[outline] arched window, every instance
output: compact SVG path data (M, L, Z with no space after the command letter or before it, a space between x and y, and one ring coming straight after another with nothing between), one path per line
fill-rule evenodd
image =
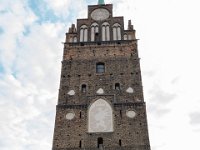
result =
M73 38L71 36L69 39L70 44L71 43L73 42Z
M108 102L106 100L102 99L98 99L93 103L92 104L89 108L88 115L88 132L91 133L98 133L113 132L113 115L112 108ZM99 138L98 142L100 145L104 141L101 140Z
M77 37L75 35L74 37L70 37L69 40L70 43L75 42L77 42Z
M97 36L98 36L99 30L98 24L97 23L93 23L91 26L91 41L96 41L97 39L96 35Z
M120 84L119 83L115 83L115 90L120 90Z
M74 37L73 39L73 43L74 41L76 44L77 40L77 37Z
M86 91L86 85L84 83L81 87L81 92L85 93Z
M121 28L120 24L116 23L113 25L113 40L121 40Z
M110 28L109 23L105 22L102 24L102 41L109 41L110 39Z
M101 62L100 62L96 64L96 73L104 73L105 71L105 64Z
M82 25L80 28L80 42L87 42L88 38L88 30L86 25Z
M126 34L124 34L124 40L128 40L128 35Z
M100 148L103 146L103 138L99 137L97 140L97 147Z

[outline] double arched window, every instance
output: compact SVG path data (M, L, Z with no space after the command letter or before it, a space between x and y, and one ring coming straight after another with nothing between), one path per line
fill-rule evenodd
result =
M76 36L74 37L70 37L69 41L70 43L75 42L73 43L77 42L77 37Z
M80 28L80 42L87 42L88 40L88 29L86 25L82 25Z
M120 24L116 23L113 25L113 40L121 40L121 28Z
M110 39L110 26L108 22L104 22L102 25L102 41L109 41Z
M93 23L91 26L91 41L96 41L98 36L99 30L98 24L97 23Z

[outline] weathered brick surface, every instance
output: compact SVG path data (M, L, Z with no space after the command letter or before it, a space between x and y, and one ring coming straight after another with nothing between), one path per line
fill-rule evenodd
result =
M137 41L135 38L135 30L124 30L122 26L122 35L125 33L130 34L132 38L131 40L127 40L113 41L113 40L105 42L100 41L92 42L86 42L82 43L78 42L74 43L69 43L69 38L75 36L79 37L79 28L83 23L89 26L94 22L90 17L87 19L81 19L77 20L77 33L73 26L66 35L66 42L64 46L60 86L57 109L56 112L54 136L53 145L53 150L91 149L97 149L97 139L102 136L103 140L103 145L105 149L116 150L116 149L133 150L150 150L146 113L146 108L143 96L143 92L140 67L140 60L138 56ZM88 133L88 109L93 102L100 98L101 98L109 102L113 110L113 114L114 132L108 133ZM96 73L96 63L101 62L105 63L105 73ZM112 17L107 21L111 24L118 22L124 27L123 17ZM132 119L127 117L125 113L129 110L134 110L136 113L136 117ZM66 120L66 114L69 112L75 112L75 118L71 120ZM98 5L93 6L89 6L89 15ZM96 91L100 88L104 89L104 94L97 94ZM134 89L134 93L127 93L126 90L130 87ZM84 83L86 86L86 92L81 92L81 87ZM115 90L115 84L120 83L120 90ZM105 5L106 8L112 12L112 5ZM75 95L70 95L67 93L71 90L75 90ZM118 143L121 139L121 145Z

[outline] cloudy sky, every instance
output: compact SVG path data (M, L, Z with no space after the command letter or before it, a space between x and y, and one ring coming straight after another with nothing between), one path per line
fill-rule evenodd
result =
M76 23L76 18L85 18L87 15L87 5L97 4L97 0L0 0L0 150L50 150L52 146L52 141L54 124L55 110L57 99L63 46L62 43L65 38L65 33L68 29L71 23ZM105 0L107 3L114 3L114 15L119 16L124 16L127 26L127 20L131 19L137 32L137 37L139 39L139 52L141 59L141 67L142 71L145 100L147 104L149 131L152 150L199 150L200 128L200 43L200 17L199 0Z

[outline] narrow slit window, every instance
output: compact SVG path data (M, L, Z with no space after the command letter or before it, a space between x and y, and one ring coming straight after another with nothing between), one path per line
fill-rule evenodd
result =
M120 116L122 119L122 110L120 110Z
M97 63L96 66L96 73L104 73L105 71L105 64L103 63Z
M82 141L80 139L79 144L79 148L82 148Z
M119 141L119 146L123 145L122 144L121 138Z
M82 113L80 111L80 118L82 118Z

